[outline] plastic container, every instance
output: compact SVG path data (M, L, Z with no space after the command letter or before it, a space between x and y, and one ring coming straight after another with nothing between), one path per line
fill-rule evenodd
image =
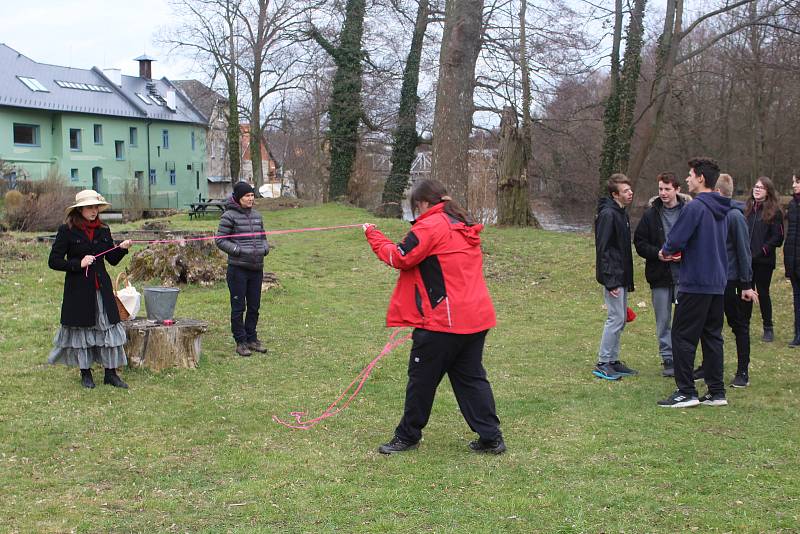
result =
M173 320L178 294L181 289L172 287L147 287L143 289L146 310L148 319L156 321Z

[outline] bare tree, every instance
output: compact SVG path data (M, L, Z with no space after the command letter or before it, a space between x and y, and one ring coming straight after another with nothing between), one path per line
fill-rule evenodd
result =
M217 77L222 77L228 100L228 113L227 142L231 177L236 180L240 175L241 154L239 120L239 61L243 45L240 40L238 26L241 0L171 0L171 4L181 18L181 24L161 31L159 41L192 57L197 65L211 67L205 72L213 86Z
M445 185L451 196L469 209L467 187L469 173L468 162L468 147L474 109L473 94L475 83L475 66L481 46L481 28L483 0L447 0L445 7L445 22L440 53L439 71L433 136L432 177Z

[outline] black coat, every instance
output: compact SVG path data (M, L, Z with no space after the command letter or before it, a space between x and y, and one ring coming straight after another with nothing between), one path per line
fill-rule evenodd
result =
M750 244L753 264L768 265L775 269L776 263L776 249L782 245L784 237L783 216L779 209L772 219L768 221L762 220L760 211L755 205L747 216L748 227L750 234Z
M657 196L652 202L651 207L645 211L634 233L634 243L637 253L646 260L645 269L645 277L651 288L664 287L669 287L675 284L671 269L671 262L659 261L658 254L666 240L662 219L663 201ZM682 197L678 196L678 202L682 207L685 203Z
M256 235L256 236L216 239L217 246L228 255L228 264L237 266L252 270L263 270L264 257L269 253L270 248L265 235ZM217 235L222 236L238 234L256 234L264 232L263 220L259 212L253 208L245 209L231 197L226 204L226 209L220 220Z
M634 290L630 224L627 212L610 197L604 197L599 200L597 216L595 222L596 266L596 280L608 290L623 287L630 291Z
M97 255L113 247L114 243L109 228L104 226L96 229L91 243L83 231L75 227L71 229L65 224L60 226L49 256L48 264L51 269L66 272L61 313L61 324L66 326L81 327L90 327L96 324L96 302L95 273L99 282L101 295L108 320L111 324L121 322L113 293L113 287L105 265L106 260L113 265L117 265L127 253L126 249L116 249L98 258L89 267L87 277L86 270L80 266L82 258L87 255Z
M786 221L786 231L784 247L784 264L786 277L800 278L800 205L796 199L792 199L789 203L787 210Z

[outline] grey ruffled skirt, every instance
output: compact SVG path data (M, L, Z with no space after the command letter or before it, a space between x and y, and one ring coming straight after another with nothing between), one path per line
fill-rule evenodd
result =
M54 339L54 347L47 360L51 364L62 364L83 369L91 368L94 362L100 363L104 368L119 368L127 365L127 359L124 349L124 344L127 338L122 323L110 324L105 311L99 289L96 293L96 324L92 327L74 327L61 325Z

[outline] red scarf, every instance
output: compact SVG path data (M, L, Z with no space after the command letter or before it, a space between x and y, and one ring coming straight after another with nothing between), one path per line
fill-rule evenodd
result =
M94 235L95 230L100 227L101 227L102 223L98 218L93 221L89 221L85 219L81 219L83 220L76 222L76 227L83 231L87 236L90 243L92 242ZM99 280L97 275L95 272L95 290L100 288Z
M94 232L97 228L102 226L101 220L97 219L93 221L89 221L83 218L83 220L76 222L76 227L83 231L87 236L90 242L93 240Z

